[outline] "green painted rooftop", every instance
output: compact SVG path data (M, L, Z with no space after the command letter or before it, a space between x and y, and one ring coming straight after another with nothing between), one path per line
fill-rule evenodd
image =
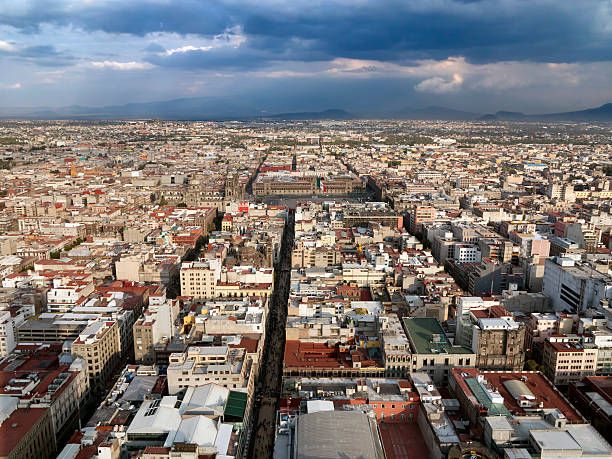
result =
M462 346L453 346L449 341L441 325L437 319L433 318L403 318L406 331L415 350L419 354L432 354L436 353L459 354L473 354L472 350ZM435 349L438 351L431 351Z
M511 416L511 412L506 408L504 404L493 403L475 378L466 378L465 381L468 386L478 401L480 403L487 408L488 411L487 416Z
M225 416L231 416L235 418L243 418L246 406L247 400L247 394L243 392L235 391L230 391L225 407L224 412Z

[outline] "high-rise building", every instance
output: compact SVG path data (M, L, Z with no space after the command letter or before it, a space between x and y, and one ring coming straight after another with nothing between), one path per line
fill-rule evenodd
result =
M549 336L544 343L542 364L544 374L556 385L567 385L572 382L577 382L586 377L595 375L596 370L598 349L595 344L582 342L580 338L576 335Z
M147 363L153 363L155 360L155 351L154 346L164 340L168 341L173 337L175 329L174 324L178 316L179 308L178 300L168 300L164 291L157 294L152 294L149 298L149 306L141 318L136 321L133 326L134 344L134 356L136 361Z
M423 223L434 223L436 215L436 211L435 207L431 206L415 206L408 212L409 222L409 231L413 234L420 232L420 228Z
M10 310L0 310L0 358L4 357L14 349L16 344L14 325L14 321L12 319Z
M107 382L114 372L120 359L121 348L119 327L116 321L100 318L86 327L79 335L78 339L72 343L71 348L72 354L80 357L87 362L87 371L92 389L100 391L104 389Z
M193 262L183 263L181 267L180 274L181 294L184 296L192 296L196 298L206 298L210 299L215 297L215 292L216 282L218 277L217 260L212 260L205 262Z
M488 311L472 311L479 318L473 326L472 348L476 355L476 367L480 369L503 371L522 371L525 360L525 326L516 322L510 317L488 317Z
M571 259L554 257L546 260L543 283L543 292L550 297L550 301L555 311L578 312L584 312L587 308L599 306L601 299L612 300L612 276L601 273L587 264L578 263Z

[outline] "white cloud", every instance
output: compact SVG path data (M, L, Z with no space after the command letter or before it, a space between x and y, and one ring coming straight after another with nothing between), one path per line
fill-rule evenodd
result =
M476 90L502 91L527 87L549 85L551 81L570 86L583 85L585 69L592 69L595 75L599 67L609 68L609 63L596 62L583 64L569 63L555 63L520 61L504 61L481 64L474 64L467 61L465 57L452 56L442 60L420 60L405 64L376 61L339 58L332 61L323 68L312 72L313 75L328 75L341 77L368 78L375 76L414 78L421 81L416 84L415 89L422 92L445 93L454 92L461 89Z
M10 43L9 42L0 40L0 51L8 52L12 52L16 50L15 46Z
M292 78L307 77L312 75L312 73L304 72L300 72L288 70L281 70L277 71L263 72L258 73L262 76L270 78Z
M224 33L215 35L213 39L213 44L218 44L223 43L230 46L236 48L238 47L247 41L247 36L244 34L242 26L237 26L227 28Z
M181 54L196 51L201 51L205 52L217 48L226 48L231 47L236 48L243 44L247 39L243 32L242 27L237 26L226 29L223 33L215 35L212 39L205 41L204 44L196 45L188 45L178 46L166 50L157 54L169 56L175 54ZM184 37L188 40L199 38L191 35ZM163 35L159 35L157 41L163 41ZM168 36L171 37L177 34L172 34Z
M441 77L432 77L422 81L415 86L415 90L422 92L430 92L440 94L454 92L460 89L464 80L462 76L456 73L452 75L452 79L447 80Z
M96 68L107 68L111 69L124 71L135 70L146 70L155 67L149 63L137 62L133 61L127 62L105 61L94 61L89 64Z
M161 54L170 56L171 55L179 53L185 53L193 51L207 51L213 48L213 46L200 46L198 47L190 45L186 45L181 47L167 50Z
M335 74L348 75L346 74L363 75L377 73L390 73L401 72L406 69L401 65L385 62L373 60L367 60L344 58L337 58L331 61L331 67L326 72L331 74Z
M21 87L21 83L6 84L0 83L0 89L20 89Z

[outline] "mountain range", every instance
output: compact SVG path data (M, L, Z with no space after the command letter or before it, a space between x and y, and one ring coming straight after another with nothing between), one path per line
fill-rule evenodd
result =
M525 114L520 112L500 111L493 114L481 114L456 110L444 107L434 106L413 110L408 109L397 113L393 118L417 120L473 120L496 121L564 121L587 122L612 122L612 103L608 103L599 107L590 109L558 113L540 114Z
M607 103L599 107L583 110L558 113L546 114L527 115L520 112L514 112L500 111L496 113L483 116L482 119L487 120L514 121L573 121L596 122L608 122L612 121L612 103Z
M214 121L258 119L293 120L342 120L376 118L414 120L440 120L467 121L471 120L496 121L564 121L587 122L612 122L612 103L607 103L599 107L589 109L558 113L540 114L526 114L519 112L499 111L492 114L473 113L440 106L430 106L423 108L408 108L383 115L356 114L339 108L317 111L269 113L250 107L243 106L240 101L209 97L177 99L157 102L133 103L100 107L91 107L76 105L57 108L42 107L38 108L0 108L0 119L41 119L45 120L62 119L143 119L192 120L210 120Z

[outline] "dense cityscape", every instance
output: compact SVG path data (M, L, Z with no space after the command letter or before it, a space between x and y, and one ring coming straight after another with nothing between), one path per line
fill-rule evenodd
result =
M0 123L0 458L120 459L339 458L503 458L612 457L612 167L609 124L478 121L254 120L223 122L133 121L4 121Z

